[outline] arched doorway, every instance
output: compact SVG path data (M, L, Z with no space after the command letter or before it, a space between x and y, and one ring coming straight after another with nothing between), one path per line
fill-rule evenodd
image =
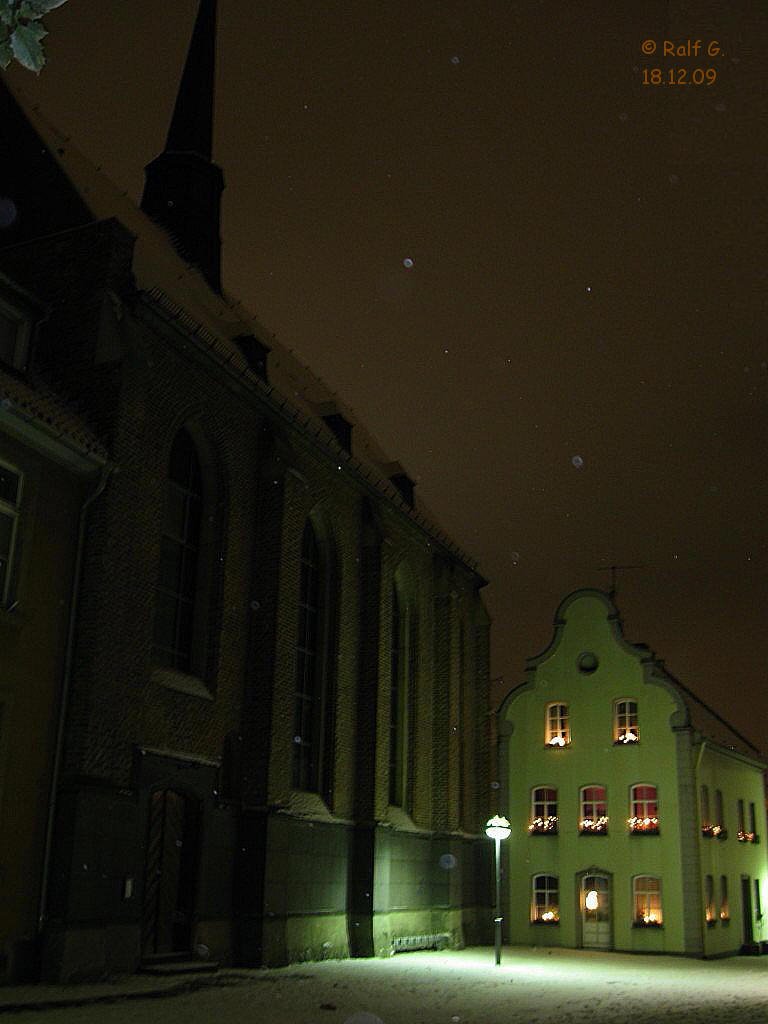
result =
M579 890L579 909L581 921L582 948L611 949L613 945L611 922L611 880L609 875L593 870L581 875Z
M170 788L155 791L150 795L145 863L142 926L142 955L146 957L186 952L191 949L199 848L200 802Z

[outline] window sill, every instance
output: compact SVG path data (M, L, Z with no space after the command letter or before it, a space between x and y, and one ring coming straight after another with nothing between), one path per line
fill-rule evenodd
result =
M656 836L660 835L660 829L647 829L643 830L639 829L629 829L629 834L633 836Z
M709 929L716 927L717 923L717 919L712 918L714 919L707 920L706 923L706 927Z
M167 668L154 668L150 677L152 682L165 688L209 701L213 701L214 695L200 678Z
M664 927L662 923L652 922L633 922L632 929L647 930L658 930Z
M542 927L557 927L560 923L559 919L550 921L536 920L530 922L531 926Z

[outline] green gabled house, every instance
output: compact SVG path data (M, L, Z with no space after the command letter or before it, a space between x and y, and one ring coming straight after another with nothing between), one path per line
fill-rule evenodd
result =
M510 691L498 713L500 798L513 830L505 845L505 941L512 943L678 954L707 957L768 950L768 856L763 774L766 767L757 749L669 673L647 646L626 642L613 595L584 588L568 595L557 609L553 640L543 652L527 661L526 682Z

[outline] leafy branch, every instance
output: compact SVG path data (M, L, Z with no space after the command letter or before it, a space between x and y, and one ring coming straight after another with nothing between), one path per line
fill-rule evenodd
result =
M0 0L0 67L7 68L14 58L24 67L38 74L46 62L41 40L48 34L41 20L47 13L63 5L67 0Z

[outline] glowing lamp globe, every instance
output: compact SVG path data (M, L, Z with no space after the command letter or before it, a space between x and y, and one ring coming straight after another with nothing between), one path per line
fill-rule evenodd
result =
M592 890L586 894L585 905L587 910L597 910L599 905L599 899L597 891Z
M488 837L495 840L506 840L511 833L511 827L509 822L505 817L495 816L487 821L485 832Z

